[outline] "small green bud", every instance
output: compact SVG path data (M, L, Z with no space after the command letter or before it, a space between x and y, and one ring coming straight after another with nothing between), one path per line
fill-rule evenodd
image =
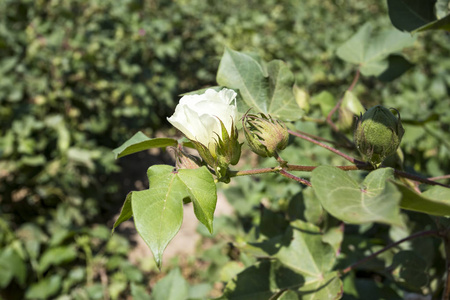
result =
M388 109L379 105L368 109L358 120L354 134L354 140L359 151L366 160L375 166L379 166L385 158L395 153L401 141L404 131L401 122L400 114L398 112L398 118Z
M264 157L271 157L275 155L277 150L283 150L288 144L289 135L285 124L277 120L272 119L271 115L258 114L261 116L246 113L242 119L245 136L248 143L252 151L257 154Z

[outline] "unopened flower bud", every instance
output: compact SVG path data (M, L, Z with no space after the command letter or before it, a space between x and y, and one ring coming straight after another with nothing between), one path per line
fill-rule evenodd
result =
M357 148L365 159L373 165L378 166L382 163L385 158L395 153L401 141L404 131L401 123L400 114L398 112L398 118L387 108L378 105L369 109L366 113L359 118L354 134L354 138Z
M289 135L285 124L277 120L273 120L271 116L260 113L259 116L254 114L245 114L243 118L243 126L246 139L252 151L257 154L264 157L271 157L275 155L278 150L283 150L288 144Z

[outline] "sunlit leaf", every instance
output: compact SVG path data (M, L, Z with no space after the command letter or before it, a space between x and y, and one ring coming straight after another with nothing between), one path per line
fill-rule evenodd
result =
M413 45L415 38L407 33L403 33L394 29L383 31L376 35L373 34L373 28L368 22L359 29L357 33L337 49L337 55L345 61L359 65L361 73L366 76L379 76L388 70L390 66L393 62L388 59L390 55L400 51L405 48Z
M132 211L136 228L139 234L151 249L159 269L162 263L162 255L165 248L179 230L181 226L183 217L183 198L188 196L185 186L179 179L174 171L173 167L166 165L154 165L148 169L148 176L150 184L149 189L132 193L131 200Z
M398 225L402 224L399 214L399 205L401 194L391 182L387 182L387 180L393 178L393 169L389 168L378 169L370 173L361 184L352 179L346 172L337 168L329 166L321 166L312 171L312 185L323 207L330 213L337 218L349 223L360 224L371 222L377 222L394 225Z
M238 90L245 104L244 106L238 104L239 111L243 113L251 107L253 112L261 112L283 120L297 120L301 118L304 113L297 103L293 92L294 80L294 76L285 63L279 60L274 60L266 64L257 56L239 52L226 48L219 66L217 77L217 82L221 85Z
M180 169L177 176L185 186L193 203L195 215L196 215L197 219L205 225L212 234L213 230L213 221L217 198L216 184L214 183L214 179L212 175L204 165L203 167L196 169Z

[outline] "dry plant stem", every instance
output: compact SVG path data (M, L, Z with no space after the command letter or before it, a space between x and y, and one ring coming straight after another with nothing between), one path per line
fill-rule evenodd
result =
M342 96L335 106L329 113L326 118L327 122L335 132L338 132L339 130L336 126L332 121L331 118L333 114L337 111L341 104L344 98L344 96ZM360 76L360 72L358 68L355 75L355 76L351 84L347 90L348 91L352 91L358 81Z
M309 181L299 177L295 176L292 174L283 169L278 172L283 176L292 179L298 182L308 186L310 187L313 185Z
M282 168L277 166L278 167L266 168L257 169L238 171L230 171L230 177L245 176L251 175L255 175L269 173L275 173L279 172Z
M439 231L435 230L426 230L428 231L424 231L418 232L398 241L391 244L376 252L354 263L350 266L341 271L340 274L343 275L349 272L355 268L355 267L368 261L376 257L382 253L406 241L414 239L419 237L432 236L434 235L437 236L439 235Z
M450 179L450 174L448 175L446 175L434 177L426 178L429 180L435 181L437 180Z
M307 136L303 134L289 130L288 129L289 134L290 134L308 141L312 143L322 147L336 154L337 154L345 159L358 166L360 166L364 168L368 165L366 162L360 161L349 156L343 153L336 149L318 141Z
M450 186L445 184L444 184L424 178L408 173L395 169L394 170L395 175L410 179L414 181L415 181L423 183L430 185L435 185L444 186L442 187L450 188Z

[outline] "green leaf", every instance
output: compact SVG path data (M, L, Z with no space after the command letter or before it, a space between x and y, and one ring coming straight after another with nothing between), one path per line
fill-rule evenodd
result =
M14 277L17 283L24 287L26 279L27 271L26 264L16 251L11 247L6 247L0 253L0 267L1 271L0 274L0 287L2 288L7 286Z
M204 165L203 167L196 169L180 169L178 172L178 178L182 181L186 188L193 203L194 208L194 212L198 220L205 225L212 235L213 229L213 221L217 198L216 186L212 175Z
M397 188L401 191L402 196L400 206L404 209L420 212L432 215L441 216L450 216L450 189L444 187L438 186L433 187L421 194L418 194L413 190L399 183L396 183Z
M294 80L294 76L283 61L277 60L271 61L266 65L259 57L239 52L226 48L220 63L217 75L217 81L220 85L239 90L245 105L238 105L241 114L250 108L255 112L260 112L271 115L275 118L286 120L296 120L301 118L304 113L302 109L298 106L293 92Z
M269 83L269 98L267 101L267 112L274 117L289 121L298 120L304 115L304 112L297 103L293 90L294 84L295 82L293 74L282 60L274 60L268 63L267 67Z
M389 66L389 55L402 50L406 47L412 46L415 40L410 34L401 32L393 29L384 31L376 35L373 34L372 27L369 23L367 23L361 27L355 35L337 49L337 56L346 61L359 65L361 73L366 76L379 76L388 70Z
M330 273L324 274L324 276L316 281L313 281L306 284L299 289L300 299L305 300L328 299L332 300L341 299L343 292L343 285L336 271Z
M132 281L130 285L131 289L131 293L132 299L137 300L151 300L151 299L150 295L147 292L144 286L139 285L133 282Z
M336 272L327 273L320 279L306 283L302 274L297 273L276 261L262 261L246 269L240 273L226 285L223 296L218 299L241 300L251 300L278 299L278 297L283 295L285 290L292 291L289 298L281 298L284 299L338 299L342 296L342 284Z
M354 180L344 171L334 167L328 166L321 166L312 171L312 185L324 209L337 218L349 223L360 224L371 222L376 222L394 225L401 225L402 221L399 215L399 205L401 194L391 182L387 182L387 180L393 178L393 169L389 168L384 168L373 171L366 177L361 185Z
M115 228L125 221L132 217L131 197L133 192L129 192L131 193L128 193L124 203L121 210L120 214L113 226L112 232L114 232Z
M271 276L271 270L274 264L268 261L263 261L261 262L249 267L237 275L232 281L228 282L225 288L223 296L218 299L241 300L260 300L269 299L274 294L271 290L270 280Z
M427 24L421 27L414 31L415 32L419 32L429 30L443 30L450 31L450 14L440 19L433 22Z
M381 73L378 77L379 80L386 82L392 81L395 79L399 77L411 68L413 67L413 64L412 64L401 55L391 54L393 55L389 55L388 60L388 68Z
M323 279L325 273L331 270L336 259L335 252L332 246L323 242L321 233L319 228L311 224L298 220L291 223L291 227L287 230L285 235L282 240L280 249L274 256L279 259L281 263L293 270L305 276L305 284L318 281Z
M131 193L131 204L135 225L139 234L150 248L154 256L157 266L161 269L163 251L179 230L181 226L183 217L183 198L189 196L184 184L178 177L172 166L164 165L154 165L147 170L150 185L150 189Z
M168 273L164 278L158 281L152 290L152 300L164 300L168 299L179 300L184 300L188 298L189 294L189 286L187 281L182 276L179 268L175 268Z
M136 134L123 144L119 147L113 150L116 159L121 157L152 148L164 148L170 146L177 146L177 141L173 139L169 138L156 138L152 139L147 137L146 135L141 132L137 132Z
M46 299L56 294L60 290L62 281L60 275L55 274L50 277L46 278L35 283L30 286L27 290L25 296L26 299Z
M405 31L412 31L428 23L433 22L436 18L434 11L435 1L411 0L388 0L387 2L388 4L389 16L393 25L400 30Z
M77 252L74 246L70 245L71 246L61 246L53 248L47 249L41 257L38 269L38 272L42 273L46 271L51 265L58 266L58 265L72 261L77 257Z
M394 255L392 264L389 268L394 276L401 284L409 289L420 291L420 288L425 286L428 282L427 267L427 262L420 256L416 252L412 251L400 251Z
M319 105L323 116L326 117L334 107L336 104L336 100L333 94L327 91L323 91L317 95L315 95L311 98L310 103L310 104L315 105Z

